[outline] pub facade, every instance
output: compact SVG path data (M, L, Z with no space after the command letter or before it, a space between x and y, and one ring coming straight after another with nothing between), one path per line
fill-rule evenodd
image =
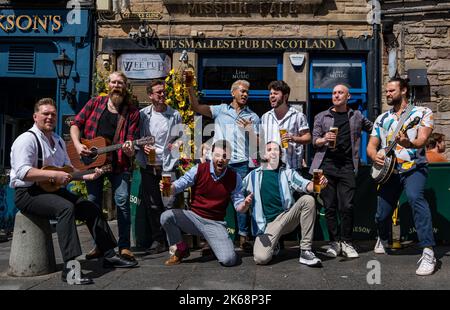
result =
M182 50L187 50L189 62L195 69L202 102L210 104L229 103L231 99L230 86L236 79L246 79L251 83L249 105L259 116L269 110L267 85L273 80L284 79L291 87L290 103L305 113L311 126L315 115L331 105L331 90L336 83L347 83L351 88L353 106L372 118L379 114L380 78L372 78L381 72L374 69L381 66L379 50L379 25L372 21L372 5L364 1L332 1L310 0L274 1L245 1L164 0L160 1L148 1L112 2L113 6L98 7L98 47L97 70L120 69L131 78L134 93L143 106L149 101L145 93L145 83L152 78L164 77L170 69L179 67ZM367 135L362 143L367 143Z

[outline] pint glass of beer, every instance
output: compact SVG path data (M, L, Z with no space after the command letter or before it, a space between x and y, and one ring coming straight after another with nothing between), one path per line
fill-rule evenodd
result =
M285 129L279 129L281 143L281 147L285 149L288 148L288 141L284 140L284 142L282 138L283 136L283 135L287 133L287 130Z
M323 170L321 169L314 169L313 172L313 192L316 193L320 193L321 191L321 189L320 180L323 174Z
M194 70L192 68L188 68L184 70L185 76L185 86L188 87L192 86L193 85L194 77Z
M171 194L171 189L170 191L171 185L171 174L169 173L163 173L162 176L162 181L163 185L162 196L165 197L169 197Z
M154 165L156 161L156 150L155 148L151 148L149 154L147 155L147 159L148 165Z
M332 148L336 148L336 141L338 133L338 127L330 127L330 130L328 131L335 133L336 137L334 140L335 141L329 141L329 147Z

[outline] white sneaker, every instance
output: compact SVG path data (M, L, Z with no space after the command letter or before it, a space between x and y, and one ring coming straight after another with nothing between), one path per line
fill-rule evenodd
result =
M374 253L379 254L387 254L384 246L383 243L382 243L380 238L378 238L374 248Z
M424 248L423 253L421 257L418 262L419 266L416 271L416 275L424 276L433 274L436 264L436 258L434 257L434 253L432 249L426 248Z
M342 251L343 256L344 256L348 258L358 258L359 256L359 255L355 249L352 245L344 241L341 243Z
M337 242L335 241L330 243L330 247L327 250L325 254L330 257L332 257L334 258L341 254L341 246L340 242Z
M310 266L317 266L321 264L321 260L315 256L315 255L312 251L308 250L301 250L299 261L302 265L303 264Z

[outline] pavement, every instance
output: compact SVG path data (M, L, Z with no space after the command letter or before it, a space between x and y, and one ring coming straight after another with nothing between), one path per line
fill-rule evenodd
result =
M179 265L168 267L163 265L168 256L168 252L152 255L146 255L142 252L135 252L140 267L131 269L103 269L100 260L85 261L84 256L80 256L83 272L94 279L95 285L76 286L63 283L60 279L62 264L57 238L54 232L53 237L58 271L48 275L33 277L11 277L7 275L11 240L0 243L0 289L5 290L231 290L235 291L272 290L441 290L450 289L450 245L440 245L435 248L438 265L436 272L432 276L421 277L415 275L416 264L421 252L414 244L404 244L404 248L395 251L394 255L377 255L372 252L375 240L355 242L361 257L357 259L346 259L342 257L331 259L323 255L326 249L325 242L314 242L314 249L323 262L321 268L311 268L298 263L299 248L296 242L290 241L286 243L286 248L267 266L256 266L251 255L238 251L242 258L242 264L234 267L223 267L212 257L201 257L200 250L191 250L191 256ZM85 225L78 226L83 253L87 253L94 244ZM116 221L111 221L110 224L114 232L118 231Z

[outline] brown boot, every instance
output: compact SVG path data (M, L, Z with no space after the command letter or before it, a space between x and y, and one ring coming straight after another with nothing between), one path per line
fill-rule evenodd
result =
M124 259L131 261L135 261L136 260L133 253L132 253L130 249L124 248L120 250L120 256Z
M190 256L190 252L189 249L187 249L183 252L176 250L174 254L173 253L165 263L166 266L170 266L180 264L183 258L186 258Z
M240 235L240 242L239 240L240 249L247 253L252 253L253 249L253 247L251 243L249 242L249 238L248 236L244 236Z

